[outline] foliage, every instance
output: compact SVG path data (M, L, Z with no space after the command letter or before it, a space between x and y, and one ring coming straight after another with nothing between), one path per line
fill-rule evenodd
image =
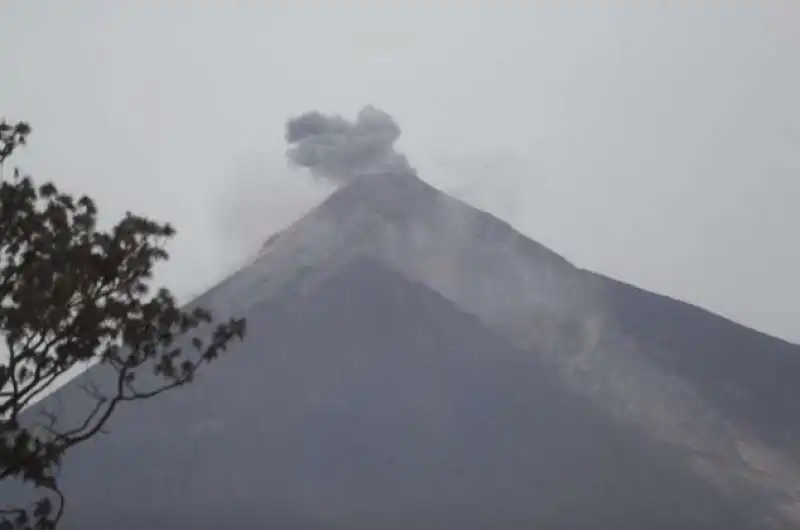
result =
M63 457L71 448L99 434L116 409L123 403L148 399L193 381L199 368L217 358L234 339L244 339L245 320L236 318L215 326L211 313L199 307L185 312L166 288L151 292L153 267L169 257L163 246L175 233L171 226L128 213L108 231L97 229L97 208L89 196L73 197L49 182L39 185L15 169L11 179L0 182L0 329L9 352L0 356L0 481L17 480L43 490L43 498L32 507L0 507L0 528L54 528L64 511L64 498L57 482ZM75 370L92 363L105 364L115 374L112 392L86 388L94 406L81 423L68 429L58 428L55 416L43 425L24 425L23 411ZM11 124L0 122L0 167L25 141L31 130L26 123Z

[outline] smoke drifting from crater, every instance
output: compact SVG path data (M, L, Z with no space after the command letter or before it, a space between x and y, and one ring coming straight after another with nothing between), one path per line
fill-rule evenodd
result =
M416 174L404 155L395 151L394 144L401 134L401 129L389 114L372 106L364 106L353 122L338 115L325 115L317 111L310 111L287 121L285 137L290 146L286 154L292 164L309 169L313 176L327 180L337 185L343 185L363 175L386 173L401 175Z

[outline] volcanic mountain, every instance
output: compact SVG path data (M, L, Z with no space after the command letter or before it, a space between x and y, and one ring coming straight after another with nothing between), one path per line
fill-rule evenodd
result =
M389 173L357 177L288 229L268 239L255 259L195 301L218 313L247 317L249 337L189 386L153 400L119 409L109 426L110 434L92 440L70 453L61 478L69 503L63 528L169 529L185 525L197 528L412 529L715 529L796 528L800 517L800 347L764 335L687 304L647 292L581 269L496 218L442 193L411 174ZM78 386L88 377L101 386L107 375L99 365L32 408L29 419L43 408L60 409L64 423L79 418L86 399Z

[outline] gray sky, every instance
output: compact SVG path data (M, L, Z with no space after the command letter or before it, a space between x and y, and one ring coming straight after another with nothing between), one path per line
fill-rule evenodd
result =
M582 266L700 305L767 332L800 342L800 21L800 1L587 1L448 3L463 7L411 7L413 2L364 2L370 9L343 2L152 0L38 1L5 0L0 8L0 103L5 117L30 121L34 128L31 146L15 161L36 176L94 196L109 219L129 209L172 221L180 231L160 278L186 297L207 287L268 236L324 197L330 190L286 169L284 133L285 119L312 109L353 117L364 104L372 104L392 114L403 129L398 145L424 179L495 214Z

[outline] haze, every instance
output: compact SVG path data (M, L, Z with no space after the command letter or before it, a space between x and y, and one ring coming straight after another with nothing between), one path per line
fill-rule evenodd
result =
M404 131L397 145L423 179L501 218L579 265L699 305L766 332L800 342L800 208L800 5L796 2L529 2L525 6L490 2L421 8L407 3L351 4L153 0L56 2L14 0L0 6L1 113L10 120L28 120L34 129L30 145L14 162L40 179L53 179L64 188L96 197L108 221L129 209L175 223L179 232L159 278L185 297L201 292L255 251L261 241L323 199L332 188L286 167L285 120L312 109L353 118L368 103L390 113Z

